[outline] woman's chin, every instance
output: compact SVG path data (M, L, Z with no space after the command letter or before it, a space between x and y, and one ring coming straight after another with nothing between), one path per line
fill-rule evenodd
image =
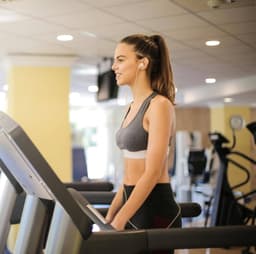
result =
M126 83L125 80L118 79L117 78L116 83L118 86L123 86L127 85L127 81Z
M122 86L123 84L124 83L120 80L117 80L116 82L118 86Z

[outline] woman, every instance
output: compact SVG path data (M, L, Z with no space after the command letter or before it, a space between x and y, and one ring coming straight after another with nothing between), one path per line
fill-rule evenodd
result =
M117 46L115 51L114 62L112 68L115 73L118 86L129 85L133 96L133 100L125 116L121 127L118 131L116 137L117 144L123 152L124 158L124 174L123 183L119 189L106 215L106 219L115 229L120 230L127 228L139 229L158 228L181 227L181 221L180 208L175 201L170 184L168 172L168 156L169 150L175 129L175 114L174 107L175 89L172 79L172 73L168 51L163 38L158 35L149 36L143 35L133 35L123 38Z

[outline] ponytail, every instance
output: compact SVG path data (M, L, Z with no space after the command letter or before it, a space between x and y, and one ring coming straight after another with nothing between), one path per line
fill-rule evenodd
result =
M158 47L159 51L159 60L152 63L151 70L151 76L152 86L153 90L155 90L160 94L161 94L166 97L174 104L175 104L175 87L173 81L173 75L168 49L164 40L162 36L158 35L154 35L150 37L154 42L155 42Z

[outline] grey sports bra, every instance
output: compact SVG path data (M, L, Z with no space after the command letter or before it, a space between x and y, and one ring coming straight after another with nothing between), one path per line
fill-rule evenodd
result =
M116 136L116 142L118 147L122 150L124 150L130 152L144 151L147 149L148 139L148 133L143 127L143 119L144 115L150 104L152 98L154 98L157 94L158 93L154 92L152 94L145 99L136 115L132 121L125 127L122 127L123 123L122 122L121 128L117 131ZM130 110L130 108L129 107L128 111L125 116L123 121L125 120Z

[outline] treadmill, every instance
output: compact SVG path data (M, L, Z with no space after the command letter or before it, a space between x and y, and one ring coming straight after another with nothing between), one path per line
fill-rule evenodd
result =
M29 228L24 226L26 223L21 222L21 230L28 233L19 233L15 249L15 254L20 253L27 253L29 247L29 253L61 254L66 253L72 253L77 254L84 253L88 254L97 253L114 253L133 254L145 251L197 248L244 246L253 246L256 242L256 226L230 226L202 228L184 228L166 229L132 230L116 231L111 227L91 204L86 200L82 194L73 189L67 189L54 172L33 143L20 126L4 113L0 112L0 154L1 168L8 180L14 179L33 201L40 204L50 201L54 203L54 209L48 234L46 236L46 246L41 245L39 250L38 244L35 245L36 250L32 251L33 247L33 242L27 240L25 235L28 235ZM97 224L102 231L93 233L92 228L93 223ZM38 220L38 213L30 210L30 218L34 217Z

